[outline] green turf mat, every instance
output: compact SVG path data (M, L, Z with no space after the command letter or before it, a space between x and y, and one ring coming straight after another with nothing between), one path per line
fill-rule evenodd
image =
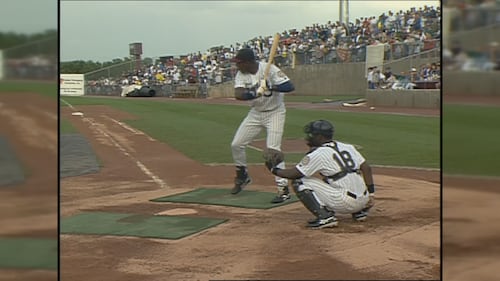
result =
M299 200L294 196L290 199L282 203L275 204L270 202L276 193L244 190L236 195L230 194L230 190L226 189L199 188L189 192L162 197L150 200L154 202L170 202L193 203L228 206L244 208L263 209L268 209L292 203Z
M41 269L56 270L58 263L58 241L54 239L16 238L4 238L0 237L0 268L13 268L36 269Z
M97 212L88 212L69 217L61 220L61 233L66 234L87 234L104 235L127 236L145 237L167 239L179 239L225 222L227 219L221 219L198 217L172 216L161 216L137 214Z

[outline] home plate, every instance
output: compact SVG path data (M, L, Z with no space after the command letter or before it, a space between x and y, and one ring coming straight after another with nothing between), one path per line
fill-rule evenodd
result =
M81 112L73 112L72 115L75 116L83 116L83 113Z
M155 214L156 215L181 215L196 214L197 212L196 210L187 208L174 208L176 209L171 209L160 212Z

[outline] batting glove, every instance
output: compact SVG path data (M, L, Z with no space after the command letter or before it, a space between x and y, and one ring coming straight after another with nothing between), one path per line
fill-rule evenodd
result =
M256 94L257 92L257 96L261 96L265 94L264 93L268 90L267 89L265 86L261 86L257 89Z
M260 95L264 95L265 92L273 90L271 89L271 85L269 81L264 79L260 81L260 85L258 89L257 88L257 93Z

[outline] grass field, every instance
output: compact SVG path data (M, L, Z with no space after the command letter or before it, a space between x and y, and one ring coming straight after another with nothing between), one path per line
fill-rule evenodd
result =
M58 97L58 85L56 81L52 83L48 82L43 82L21 81L0 81L0 94L15 92L37 93L51 97Z
M500 176L500 170L497 165L497 159L500 154L500 130L497 122L500 120L500 111L498 107L478 106L450 105L443 105L443 173L448 174L480 175L483 176Z
M66 134L73 133L77 133L77 131L74 127L67 119L61 117L59 118L60 124L60 134Z
M285 102L302 102L321 103L326 101L324 100L334 101L338 101L355 100L363 97L359 96L345 96L341 95L335 96L299 96L287 94L286 96L285 94Z
M246 115L249 109L247 105L218 105L200 104L185 102L162 102L147 100L115 99L80 97L64 97L63 99L75 106L84 105L107 105L134 114L138 118L133 120L125 120L126 123L181 151L189 157L204 163L232 163L230 146L233 136L241 121ZM302 130L305 124L316 119L326 119L332 121L336 128L336 139L362 146L361 153L373 164L440 168L440 119L436 117L419 117L364 113L354 113L314 110L288 109L284 139L303 139L304 135ZM260 152L248 149L248 163L262 163L262 158ZM295 162L302 158L303 154L287 154L287 162Z

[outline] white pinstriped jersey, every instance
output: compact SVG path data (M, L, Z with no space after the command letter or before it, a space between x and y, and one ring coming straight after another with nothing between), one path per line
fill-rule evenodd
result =
M345 213L353 213L362 209L368 201L368 196L365 183L361 174L359 174L360 165L365 162L365 158L359 153L353 145L348 144L336 141L337 142L326 143L307 154L295 167L306 177L301 179L303 183L301 189L309 189L313 190L318 200L323 205L336 212ZM353 171L337 180L329 179L325 180L315 178L314 175L319 174L322 178L336 175L338 173L347 170ZM334 149L335 145L337 149Z
M247 166L245 147L249 144L259 135L263 128L266 130L266 147L281 151L281 144L286 116L286 109L283 98L283 93L273 91L273 94L269 96L262 96L251 101L251 109L240 125L231 143L233 159L237 166ZM261 81L264 77L264 71L267 63L259 62L259 67L256 74L244 74L238 71L235 78L235 88L247 88L258 87ZM271 64L268 80L271 84L270 86L279 85L290 80L277 66ZM275 177L276 184L281 188L288 185L288 180L280 177ZM277 167L285 168L285 163L281 162ZM269 95L269 90L263 95Z
M259 66L258 71L254 74L247 73L245 74L238 71L235 77L235 88L249 88L261 86L260 85L261 80L264 79L264 71L266 67L267 63L263 62L259 62ZM264 95L251 101L251 105L255 110L260 111L268 111L273 110L277 108L284 103L283 98L284 93L272 91L274 93L270 96L264 96L270 94L268 90ZM290 80L278 67L272 64L269 71L268 80L271 84L270 86L279 85L285 82Z

